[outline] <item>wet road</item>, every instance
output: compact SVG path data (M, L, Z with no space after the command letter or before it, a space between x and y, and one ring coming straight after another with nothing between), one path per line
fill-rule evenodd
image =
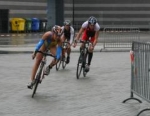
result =
M34 61L31 58L31 53L25 54L0 54L0 94L0 116L42 116L40 115L49 116L133 116L135 115L144 108L146 108L150 105L144 101L140 104L134 101L130 101L129 103L123 104L122 101L130 97L130 67L129 52L95 52L94 55L91 67L91 69L86 78L82 77L78 80L77 80L75 75L76 71L76 66L79 53L73 52L71 55L71 63L67 66L65 70L61 70L57 72L54 67L51 71L51 74L43 80L42 84L39 86L38 91L34 99L31 97L32 91L26 88L26 86L29 81L32 66ZM33 50L35 45L39 40L43 34L26 34L8 35L0 36L0 44L1 48L11 46L32 46L31 51ZM149 32L144 32L139 34L143 41L150 41L149 36ZM104 37L103 33L100 36L99 42L103 42ZM147 111L140 116L148 116ZM15 48L20 50L20 47L13 47L14 50ZM48 60L52 60L49 57Z
M76 66L79 53L71 53L71 63L67 65L66 69L61 69L57 72L54 67L51 71L50 75L45 78L42 83L39 87L35 96L35 98L31 98L32 91L26 88L26 86L29 81L32 66L34 61L31 58L31 54L1 54L0 57L0 93L0 116L132 116L136 115L139 111L147 105L147 103L140 104L134 101L124 104L121 102L130 96L130 66L129 53L125 52L95 52L94 55L90 71L86 77L81 77L78 81L75 76L76 70ZM141 116L148 116L146 114ZM48 60L52 60L49 57Z
M6 45L22 45L33 44L37 43L42 36L43 33L27 33L25 34L21 33L19 34L8 34L0 35L0 44L1 46Z
M42 37L43 33L17 33L19 34L16 33L12 34L0 34L0 46L11 45L19 45L36 44L39 40ZM98 41L99 43L103 43L104 41L107 42L112 42L116 41L123 42L129 41L133 39L138 40L139 37L141 41L150 41L149 34L150 36L150 32L148 30L148 32L132 33L125 33L121 32L121 33L110 32L104 33L105 32L100 32L100 35Z

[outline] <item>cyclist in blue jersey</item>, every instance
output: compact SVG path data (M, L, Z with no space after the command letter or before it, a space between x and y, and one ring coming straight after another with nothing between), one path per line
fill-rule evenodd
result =
M52 31L48 31L45 33L44 33L42 37L37 44L35 48L35 50L32 55L33 60L35 57L36 59L32 69L31 78L31 82L26 86L30 89L32 89L33 86L35 81L35 76L38 69L38 68L43 56L42 54L35 52L39 50L41 50L39 51L45 52L48 48L52 54L57 56L56 57L56 58L52 60L50 64L47 66L45 71L44 72L45 75L48 75L50 73L50 69L55 65L60 58L61 57L62 49L62 42L60 38L61 34L61 27L57 25L56 24L53 28L52 26Z

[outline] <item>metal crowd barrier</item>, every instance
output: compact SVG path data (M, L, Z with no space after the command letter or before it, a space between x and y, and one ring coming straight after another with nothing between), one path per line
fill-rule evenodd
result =
M130 51L131 65L131 94L130 98L127 99L122 102L124 103L129 100L132 99L139 101L141 103L142 103L141 101L133 96L133 94L135 94L141 98L147 101L148 102L150 102L150 43L134 42L132 44L132 51ZM149 110L150 110L149 108L147 108L143 110L138 113L137 116L138 116L143 112Z
M104 28L103 33L104 33L103 48L103 49L108 48L131 48L132 42L132 41L136 41L140 39L140 33L139 35L140 30L139 28L133 27L106 27L108 28Z

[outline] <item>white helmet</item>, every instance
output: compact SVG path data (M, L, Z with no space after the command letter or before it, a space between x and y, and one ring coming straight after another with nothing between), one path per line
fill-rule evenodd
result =
M61 27L57 25L56 25L52 27L52 32L56 33L56 35L60 36L61 34Z

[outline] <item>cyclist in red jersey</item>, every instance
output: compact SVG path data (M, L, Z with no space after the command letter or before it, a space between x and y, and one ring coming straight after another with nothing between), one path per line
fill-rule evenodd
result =
M74 47L76 47L77 43L78 40L81 39L79 40L84 41L89 40L92 44L89 48L88 64L85 69L86 69L87 73L90 69L91 61L92 60L94 47L96 46L98 39L99 35L100 25L98 23L96 18L92 16L88 19L88 20L83 23L80 29L74 42ZM83 44L83 42L80 47L80 51L81 51ZM80 37L82 33L82 37L80 38Z

